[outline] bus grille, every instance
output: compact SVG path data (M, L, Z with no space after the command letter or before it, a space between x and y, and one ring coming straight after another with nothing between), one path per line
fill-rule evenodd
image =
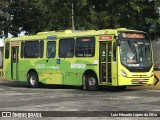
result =
M133 79L132 78L131 83L135 85L142 84L148 84L146 83L150 80L148 79Z
M148 77L148 75L131 75L134 77Z

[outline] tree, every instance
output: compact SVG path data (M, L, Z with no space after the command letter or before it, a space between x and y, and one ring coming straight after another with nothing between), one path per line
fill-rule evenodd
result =
M11 21L12 23L12 27L11 31L8 32L12 33L15 36L16 35L22 31L26 31L31 33L35 33L40 30L42 29L40 21L43 16L40 11L41 10L37 7L38 5L38 0L12 0L12 1L9 6L9 14L14 17L13 18Z
M160 1L156 0L126 0L128 1L120 0L80 0L1 0L0 15L0 24L1 36L3 31L5 35L9 32L16 36L22 31L26 31L30 34L35 34L40 31L61 30L68 29L72 29L72 3L74 3L74 13L75 29L103 29L112 28L125 27L130 29L134 29L143 30L148 32L153 33L157 32L160 27L159 11L158 9L160 6Z
M7 37L8 35L8 31L11 23L10 22L10 18L11 20L9 13L8 14L8 9L9 1L5 0L1 0L0 3L0 7L1 5L0 10L0 38L4 37L3 36Z
M159 16L158 9L160 6L160 1L150 0L128 0L124 2L124 0L108 0L107 2L104 0L98 0L100 1L92 0L93 1L88 0L90 5L90 6L94 6L91 10L90 8L90 13L91 23L96 24L98 29L107 28L111 28L124 27L132 29L144 30L148 32L156 32L156 29L153 30L152 26L155 25L158 27L159 23Z

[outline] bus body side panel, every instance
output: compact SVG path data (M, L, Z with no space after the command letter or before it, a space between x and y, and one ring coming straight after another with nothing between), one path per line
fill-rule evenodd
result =
M93 58L76 58L78 59L70 58L60 58L60 62L57 66L59 69L56 71L59 72L62 74L63 74L64 79L63 82L64 85L75 85L79 86L82 85L82 79L83 73L87 70L91 70L96 71L96 67L94 66L94 62ZM98 66L97 64L96 66Z
M45 60L44 59L36 58L40 60L32 59L21 59L19 63L19 67L20 65L19 70L19 80L22 81L27 81L27 76L29 71L31 70L35 70L37 73L39 77L39 81L43 80L43 74L45 70Z
M4 67L4 76L6 80L12 80L11 77L11 63L9 59L5 59L4 62L5 60L4 64L5 62Z

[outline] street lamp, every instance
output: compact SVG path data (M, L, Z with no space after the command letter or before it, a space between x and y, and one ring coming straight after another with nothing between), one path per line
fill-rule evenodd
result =
M72 0L72 30L75 30L74 21L74 0Z

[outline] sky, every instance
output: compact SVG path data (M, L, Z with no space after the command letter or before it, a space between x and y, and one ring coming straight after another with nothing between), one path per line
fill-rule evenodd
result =
M4 43L4 38L0 38L0 47L3 47ZM18 33L19 38L21 36L23 36L25 35L25 31L23 31L19 34ZM9 32L8 34L8 38L14 37L13 36L13 34L12 36Z

